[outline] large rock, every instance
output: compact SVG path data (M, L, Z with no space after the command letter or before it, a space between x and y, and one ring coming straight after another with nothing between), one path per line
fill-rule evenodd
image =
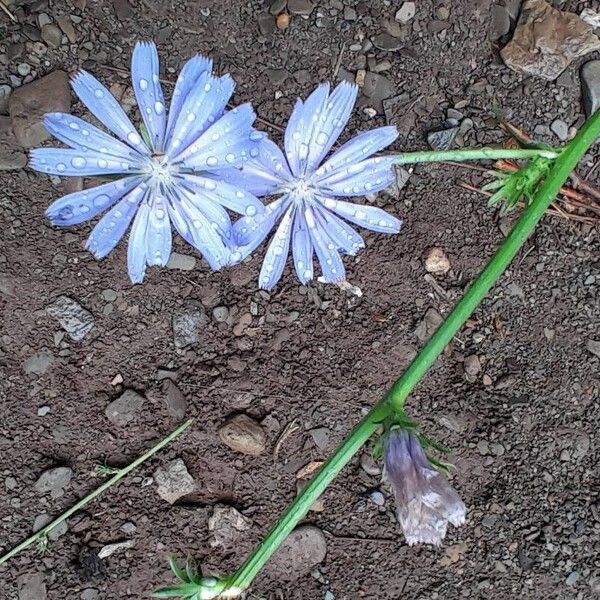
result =
M51 137L43 124L44 113L53 112L69 112L71 105L71 97L67 72L58 70L44 77L14 90L9 99L9 110L14 133L19 143L26 148L35 147Z
M555 80L574 59L600 49L600 40L593 33L592 27L574 14L557 10L544 0L525 0L516 29L512 39L500 53L507 67L524 74L535 76L548 80Z
M127 389L121 396L110 403L104 411L108 419L117 426L124 426L134 419L136 415L142 408L145 402L145 398L132 389Z
M0 171L5 170L13 170L23 168L27 162L27 157L18 142L13 130L10 117L0 116Z

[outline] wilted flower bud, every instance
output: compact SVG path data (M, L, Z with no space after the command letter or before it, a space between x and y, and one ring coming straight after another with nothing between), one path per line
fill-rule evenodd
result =
M466 507L444 476L429 461L417 436L412 432L396 427L388 433L384 442L384 454L385 476L394 489L397 511L397 516L409 545L420 543L440 545L446 533L448 521L457 527L465 522Z

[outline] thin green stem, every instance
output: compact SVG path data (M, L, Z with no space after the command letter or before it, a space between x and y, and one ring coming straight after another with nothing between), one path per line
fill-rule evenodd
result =
M190 419L181 425L170 434L145 453L140 456L127 466L117 472L117 473L75 504L50 523L22 542L0 558L0 565L6 562L11 558L35 542L43 539L56 527L67 519L76 512L116 483L163 448L184 431L192 424L193 420Z
M222 597L228 597L228 590L233 594L247 589L262 567L287 536L307 513L314 502L350 460L368 440L385 418L401 410L408 395L415 387L505 270L534 229L536 225L578 162L600 133L600 110L584 126L555 162L545 182L541 187L533 201L525 210L512 231L463 297L425 345L404 373L394 384L388 393L354 429L324 464L301 493L288 507L260 544L241 567L230 579ZM480 150L453 151L451 159L488 158L524 158L523 154L507 156L506 151L484 149L485 157ZM416 157L420 160L446 160L450 153L439 152L435 153L410 153L407 157ZM541 152L535 151L530 156L544 156ZM409 159L401 162L414 162Z
M551 159L556 158L559 154L561 150L547 149L531 149L491 148L486 147L482 148L475 148L438 151L440 150L410 152L398 154L394 162L398 165L426 162L475 160L489 159L487 160L512 159L525 159L541 157Z

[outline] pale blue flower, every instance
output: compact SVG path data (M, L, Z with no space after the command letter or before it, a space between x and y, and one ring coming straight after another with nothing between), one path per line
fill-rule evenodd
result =
M61 176L102 177L110 180L101 185L62 197L48 208L46 214L54 225L67 226L79 224L107 211L94 228L85 246L99 259L107 256L123 236L133 220L128 245L128 272L133 283L142 282L147 265L165 265L171 252L172 223L181 236L201 253L214 271L238 259L231 249L231 221L227 210L244 215L255 215L265 211L262 203L250 193L218 178L221 170L240 166L251 157L258 155L258 145L264 135L251 128L256 115L250 105L246 103L226 113L225 108L233 92L234 83L230 76L217 77L211 74L212 60L196 55L184 65L176 83L168 113L159 79L159 60L154 43L137 43L133 52L131 69L133 87L145 128L141 136L117 101L101 83L86 71L79 71L72 80L72 87L84 105L116 138L77 117L63 113L49 113L45 119L46 128L71 149L47 148L32 150L31 167L42 172Z
M363 204L353 204L340 198L366 195L387 188L394 180L393 157L372 156L394 141L398 135L395 127L383 127L360 134L344 144L323 162L347 123L357 96L357 87L343 81L331 92L328 84L321 85L304 101L298 100L286 128L284 140L285 155L272 141L262 140L260 156L244 164L241 172L232 170L223 176L258 196L279 194L279 198L268 205L264 213L241 218L234 225L234 234L244 257L253 251L279 222L268 248L259 277L260 288L271 289L281 277L291 245L295 269L300 282L305 283L314 278L313 255L317 256L323 276L329 283L345 280L345 270L340 254L355 255L364 245L362 238L347 222L381 233L398 233L401 221L378 208Z
M446 534L448 523L458 526L465 522L466 506L441 472L431 464L425 453L417 436L413 432L394 427L385 437L383 454L385 467L384 476L391 483L395 496L397 517L409 545L421 543L436 545L440 545Z

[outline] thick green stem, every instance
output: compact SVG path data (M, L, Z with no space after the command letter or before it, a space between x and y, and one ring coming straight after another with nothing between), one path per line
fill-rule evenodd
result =
M395 162L398 165L425 162L452 161L477 160L488 159L488 160L511 159L525 159L541 157L551 159L557 157L560 151L551 149L531 149L491 148L483 147L485 148L462 149L439 151L438 150L409 152L397 155Z
M116 474L86 496L78 501L71 507L50 523L22 542L0 558L0 565L6 562L11 558L38 540L43 540L52 530L106 490L115 484L148 459L172 441L190 426L193 421L190 419L180 426L149 450L122 469L118 470Z
M561 153L532 203L527 207L511 232L476 280L422 349L402 376L397 380L388 393L354 429L319 470L300 494L288 507L278 521L260 544L236 573L229 579L228 586L221 597L228 597L247 589L262 567L341 470L367 441L386 417L402 409L408 395L422 378L457 332L502 274L525 242L578 162L600 133L600 110L585 124L576 137ZM398 164L428 160L484 158L524 158L523 154L508 156L504 150L484 149L485 155L479 150L453 151L451 157L446 152L434 152L410 153L399 158ZM534 151L528 156L545 156L539 151Z

